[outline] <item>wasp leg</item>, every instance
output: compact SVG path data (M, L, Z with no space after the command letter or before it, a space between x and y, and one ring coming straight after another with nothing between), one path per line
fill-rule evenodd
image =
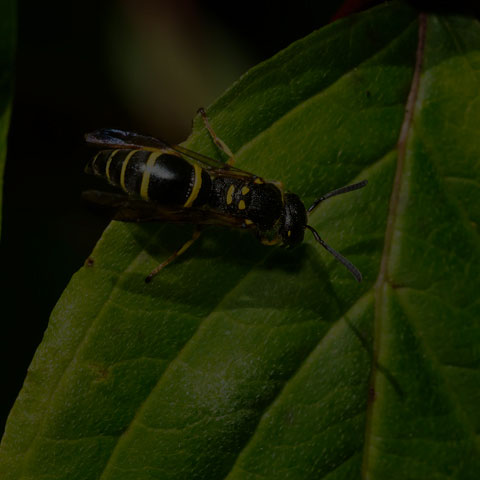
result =
M216 134L210 124L208 118L204 109L200 108L197 112L201 115L204 122L205 126L210 134L214 142L217 146L219 148L229 157L228 161L226 163L229 165L233 165L235 161L234 155L229 148Z
M174 261L177 257L185 252L200 236L202 231L201 227L197 226L195 230L191 239L186 242L183 246L176 251L167 259L159 265L153 270L151 272L145 279L145 283L150 283L155 276L164 268L169 264Z

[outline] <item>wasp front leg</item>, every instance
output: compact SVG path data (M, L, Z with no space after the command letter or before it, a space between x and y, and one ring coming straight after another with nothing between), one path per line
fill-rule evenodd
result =
M184 253L187 249L191 247L194 242L200 237L202 230L201 226L196 226L193 234L191 239L186 242L182 247L175 251L172 255L159 265L153 270L151 272L145 279L145 283L150 283L155 276L164 268L172 262L179 256Z
M200 108L197 112L201 115L204 122L205 126L212 138L217 147L223 151L229 158L226 164L233 166L235 159L233 154L229 148L216 134L210 124L208 118L204 109Z

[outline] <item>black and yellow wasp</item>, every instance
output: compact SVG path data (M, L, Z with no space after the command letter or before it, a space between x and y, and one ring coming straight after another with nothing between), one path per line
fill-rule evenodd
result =
M86 141L90 144L108 149L99 151L88 164L84 171L105 178L111 184L122 189L127 195L93 191L84 192L84 197L91 202L115 209L114 219L133 222L156 221L175 223L190 223L196 225L193 237L150 273L145 279L147 283L162 269L190 247L200 235L202 227L206 225L215 225L251 230L263 244L293 247L302 243L306 228L312 232L316 240L345 266L359 282L363 277L354 265L324 242L316 230L307 224L309 214L323 201L333 196L361 188L367 184L367 180L340 188L318 198L307 210L298 196L284 189L280 182L266 180L253 174L234 167L234 156L228 147L214 132L203 109L199 109L205 125L217 146L228 155L229 161L223 163L178 145L169 145L158 139L116 129L102 129L86 135Z

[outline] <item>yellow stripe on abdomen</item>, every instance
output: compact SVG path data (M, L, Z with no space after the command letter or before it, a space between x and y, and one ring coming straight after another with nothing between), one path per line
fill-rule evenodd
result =
M191 192L187 200L183 206L187 208L191 207L198 196L202 185L202 168L196 164L192 164L194 171L194 175L195 175L193 187Z
M120 176L120 185L123 190L128 193L125 184L125 174L127 166L128 163L130 159L138 150L132 150L126 157L122 164Z
M109 182L112 183L111 181L109 169L110 169L110 165L115 155L119 150L117 149L111 152L107 161L105 169L105 174Z
M157 159L164 152L152 152L149 156L147 161L145 165L145 169L142 175L142 180L140 190L140 196L145 200L149 200L148 192L148 188L150 179L150 176L154 166Z
M101 151L97 153L93 158L90 165L91 169L91 173L92 172L97 174L98 173L96 169L96 162L98 158L102 152ZM88 166L87 165L86 172L88 168Z

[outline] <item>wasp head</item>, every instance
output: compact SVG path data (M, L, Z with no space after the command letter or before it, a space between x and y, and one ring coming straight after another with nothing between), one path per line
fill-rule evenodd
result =
M284 219L283 224L280 229L279 233L282 238L282 242L284 246L291 247L297 246L299 244L303 241L305 230L307 223L307 213L304 205L298 196L292 193L285 193L284 198Z

